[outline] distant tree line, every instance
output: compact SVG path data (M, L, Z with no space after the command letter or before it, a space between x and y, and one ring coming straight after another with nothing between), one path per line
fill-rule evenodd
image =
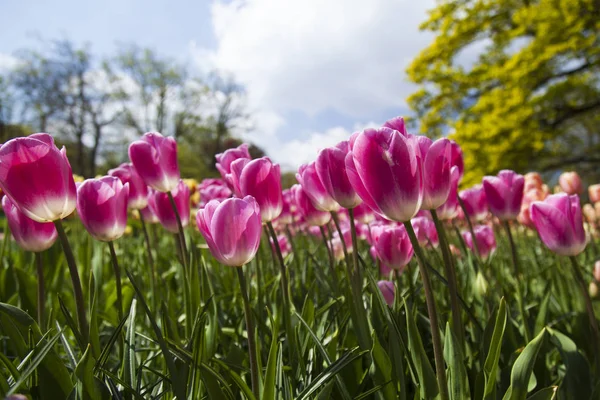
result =
M59 143L66 146L74 173L87 177L94 176L127 159L127 146L135 138L147 131L157 131L178 139L180 164L183 176L199 178L215 175L214 155L241 143L235 135L251 128L251 119L246 107L244 89L232 79L215 72L202 76L196 74L186 65L163 56L152 50L132 45L119 47L111 57L99 58L88 45L80 46L69 40L41 41L41 46L22 49L14 53L18 60L14 68L0 76L0 139L2 143L14 137L34 132L48 132L53 134ZM250 151L256 156L263 155L262 149L253 146Z

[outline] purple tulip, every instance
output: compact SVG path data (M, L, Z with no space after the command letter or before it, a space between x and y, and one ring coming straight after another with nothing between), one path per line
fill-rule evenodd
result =
M350 140L350 151L346 157L346 168L349 179L358 194L369 207L379 214L391 220L402 222L409 221L419 210L422 202L423 192L422 162L417 141L414 137L405 137L397 131L385 127L377 129L367 129L361 133L353 135Z
M497 177L486 176L483 180L483 186L488 205L492 214L501 220L509 220L516 219L520 212L521 206L523 199L524 177L510 170L503 170L499 172Z
M124 233L127 223L127 210L129 187L129 183L123 184L119 178L111 176L106 176L98 179L90 179L86 180L78 187L77 194L77 211L84 226L91 236L100 241L112 241L121 237Z
M56 240L57 236L57 232L53 223L49 222L38 222L28 217L18 209L8 196L2 197L2 204L3 210L6 216L9 228L15 240L20 247L27 251L36 252L41 252L51 247Z
M395 286L393 282L389 281L378 281L377 285L382 294L385 301L386 301L387 305L391 307L393 305L395 297Z
M385 122L382 127L391 128L389 129L395 130L402 134L402 135L407 136L408 134L406 129L406 125L403 117L399 116L394 118L393 118Z
M227 266L240 267L252 260L259 248L262 230L261 213L258 204L252 196L247 196L242 199L236 198L231 198L223 201L213 200L197 213L196 220L198 227L205 239L212 254L218 261Z
M146 184L157 191L165 193L171 191L177 187L180 177L180 175L177 158L177 145L174 139L170 137L165 137L156 132L148 132L143 135L141 139L133 142L129 147L129 157L136 170Z
M148 203L148 196L149 194L148 187L131 163L122 163L119 167L108 171L109 175L119 178L123 184L129 183L128 208L137 210L145 208Z
M49 222L59 220L68 216L76 209L76 188L71 169L64 147L59 151L50 135L46 133L38 133L29 136L10 140L0 147L0 187L12 201L16 207L28 217L38 222Z
M543 243L552 251L560 255L574 256L582 252L586 246L586 237L583 225L582 212L578 195L568 195L563 193L548 196L544 201L534 201L530 207L530 211L531 219L537 230Z

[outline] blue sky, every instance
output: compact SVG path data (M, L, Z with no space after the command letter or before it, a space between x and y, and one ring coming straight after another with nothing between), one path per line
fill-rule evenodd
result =
M254 0L174 1L108 0L100 2L67 0L33 1L3 0L0 4L0 13L3 17L0 26L0 63L17 49L37 44L36 35L51 39L67 37L79 43L89 43L96 54L111 55L119 43L135 43L186 63L199 71L215 69L231 74L246 87L255 130L245 134L245 138L258 144L286 170L313 159L318 149L345 139L355 130L381 123L391 117L408 113L405 99L415 88L406 81L404 73L407 64L431 39L430 35L419 32L418 26L426 17L426 10L434 5L433 0L418 1L408 0Z

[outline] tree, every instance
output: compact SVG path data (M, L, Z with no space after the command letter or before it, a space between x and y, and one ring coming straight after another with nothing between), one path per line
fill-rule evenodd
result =
M598 175L600 136L600 0L443 0L429 14L429 19L421 25L421 29L435 33L436 37L413 61L407 71L409 78L421 87L408 98L410 107L416 112L422 133L437 136L448 133L459 142L465 153L465 184L477 183L484 174L494 173L503 168L550 171L573 167Z

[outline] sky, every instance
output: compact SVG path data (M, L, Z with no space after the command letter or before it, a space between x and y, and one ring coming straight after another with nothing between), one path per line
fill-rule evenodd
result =
M80 44L89 43L96 54L108 56L121 44L135 43L186 64L200 72L216 69L232 76L246 88L248 107L253 119L253 130L244 134L244 138L257 144L286 171L315 159L318 150L346 139L356 130L377 125L394 116L410 114L405 99L416 88L406 80L405 70L408 64L433 38L431 34L419 31L418 26L427 18L427 10L435 5L434 0L195 0L147 1L137 0L105 0L101 2L70 0L0 0L0 69L9 67L14 61L12 56L17 49L36 45L36 38L55 39L68 38Z

